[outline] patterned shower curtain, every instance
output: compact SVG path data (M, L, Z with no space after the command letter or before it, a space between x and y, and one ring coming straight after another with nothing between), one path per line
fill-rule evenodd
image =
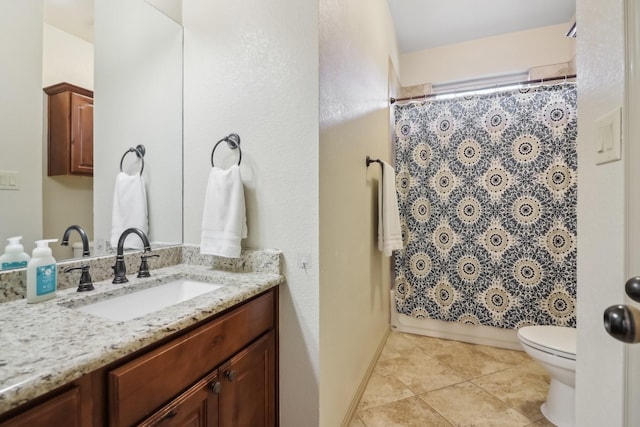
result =
M533 324L575 326L576 280L577 126L576 87L573 83L484 95L395 106L395 135L396 181L405 249L395 252L395 301L397 312L415 317L510 328Z

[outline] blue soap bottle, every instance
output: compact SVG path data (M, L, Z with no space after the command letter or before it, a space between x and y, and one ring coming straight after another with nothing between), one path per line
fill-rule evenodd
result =
M36 246L32 253L32 257L27 266L27 303L34 303L44 301L55 297L57 288L57 270L56 261L52 255L52 251L48 246L48 242L56 242L58 239L50 239L36 241Z

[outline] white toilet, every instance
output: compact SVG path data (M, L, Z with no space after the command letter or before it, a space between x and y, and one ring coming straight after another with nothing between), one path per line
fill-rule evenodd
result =
M553 326L527 326L518 329L518 338L526 353L542 365L550 373L551 381L546 402L542 404L541 411L546 418L559 427L574 427L575 392L576 342L576 328Z

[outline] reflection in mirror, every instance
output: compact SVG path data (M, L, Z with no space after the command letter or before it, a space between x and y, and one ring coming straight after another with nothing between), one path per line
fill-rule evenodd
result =
M180 25L182 25L182 0L144 0L148 3L153 6L160 11Z
M132 147L142 144L146 147L143 176L146 185L149 219L149 239L153 246L182 243L182 60L183 32L181 26L142 0L95 0L95 93L96 115L94 119L94 238L98 241L108 241L111 234L111 217L116 175L120 172L119 167L122 154Z
M0 53L5 60L0 71L0 89L3 95L0 105L0 172L11 172L17 184L10 190L0 189L0 252L9 236L22 235L25 249L30 254L36 240L44 238L62 238L65 229L73 223L82 226L91 240L102 243L102 249L110 234L113 185L122 151L142 143L149 149L145 171L149 212L150 238L153 242L182 243L182 28L142 0L115 1L97 0L94 18L92 0L29 0L22 2L4 2L0 7L0 27L4 33L0 41ZM41 89L61 82L67 82L95 92L94 143L94 176L47 175L47 97ZM73 257L73 246L51 245L57 261ZM95 50L93 29L94 19L98 30ZM74 232L70 243L79 242L79 236Z

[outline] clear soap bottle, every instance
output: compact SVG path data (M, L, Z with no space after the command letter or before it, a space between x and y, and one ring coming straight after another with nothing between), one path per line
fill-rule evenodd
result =
M32 257L27 266L27 303L34 303L44 301L55 297L57 288L57 272L56 261L52 255L52 251L48 246L48 242L57 242L57 239L50 239L36 241L36 246L32 253Z
M7 239L9 243L5 248L5 253L0 258L0 270L10 270L27 267L28 261L30 260L30 256L24 251L24 247L20 243L21 236L15 236Z

